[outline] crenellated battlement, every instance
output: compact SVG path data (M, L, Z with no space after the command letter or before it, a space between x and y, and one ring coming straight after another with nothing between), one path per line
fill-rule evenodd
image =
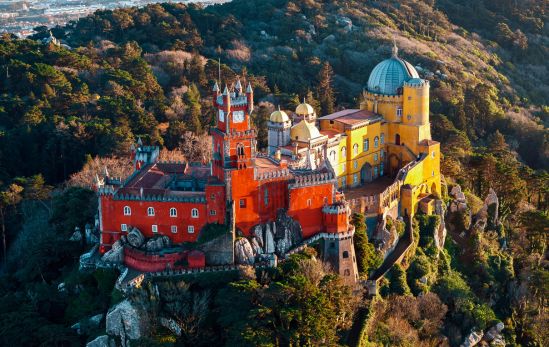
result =
M295 177L294 183L290 184L288 188L299 188L304 187L321 184L333 183L334 177L332 173L328 172L326 173L321 173L307 174Z
M180 195L182 196L175 195L171 195L149 194L139 195L133 194L127 193L129 194L114 194L113 200L136 201L166 202L176 202L199 203L206 203L207 201L205 196L188 196Z

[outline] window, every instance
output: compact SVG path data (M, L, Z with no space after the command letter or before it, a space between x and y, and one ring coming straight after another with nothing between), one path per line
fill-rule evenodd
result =
M412 97L410 96L409 95L408 100L412 100Z
M380 176L383 176L384 172L384 165L383 161L380 165Z
M324 197L324 199L323 200L325 205L328 204L328 197Z
M176 208L170 208L170 217L175 217L177 216L177 212Z
M147 211L147 215L149 216L153 216L155 215L155 211L153 207L148 207Z
M312 199L308 199L307 202L307 206L310 207L312 206Z
M353 162L353 168L356 169L358 168L358 162L359 161L355 160Z
M188 232L189 234L193 234L194 232L194 226L190 225L188 227Z
M177 226L173 225L171 227L171 232L175 234L176 232L177 234Z
M364 139L363 142L363 151L366 152L369 150L369 139Z
M123 210L125 216L130 216L131 214L131 208L129 206L125 206Z
M330 159L335 162L336 160L336 151L331 151L330 154Z
M212 200L215 200L215 194L212 193L210 196L211 201Z
M377 162L378 160L378 153L375 153L374 156L374 162Z
M216 214L216 210L210 210L210 212L209 212L211 216L215 216Z
M344 275L346 276L350 276L350 270L349 269L345 269L344 271Z
M330 248L335 248L335 242L330 242Z
M239 204L240 208L246 208L246 199L240 199Z
M342 177L341 184L342 187L346 187L346 177Z
M380 156L382 159L385 158L385 153L383 149L380 151Z
M435 175L435 171L433 169L432 174L433 178Z
M269 202L268 189L265 189L264 192L264 202L265 206L268 206Z
M128 228L127 229L127 224L121 224L121 231L126 232Z
M344 172L345 172L346 168L346 164L344 163L342 163L341 166L341 171Z
M436 154L436 153L434 150L432 153L432 158L435 158Z
M238 145L237 143L237 155L244 155L244 145L239 143Z
M407 115L407 119L410 121L412 118L412 116L411 115Z
M401 119L402 115L402 107L398 107L396 111L397 118L400 119Z
M381 133L380 136L380 141L382 145L383 145L385 141L384 140L384 133Z
M358 182L358 174L355 173L353 176L353 184L357 184Z
M353 151L354 155L357 155L358 153L358 144L354 144L353 147Z
M342 147L341 152L341 157L342 159L346 159L347 155L346 154L346 147Z
M191 211L191 217L193 218L197 218L199 217L199 213L198 209L194 208Z
M374 139L374 147L377 148L378 148L379 144L379 138L376 136Z
M374 177L377 177L378 175L378 167L376 167L378 166L374 167Z
M152 225L152 229L151 227L153 233L157 233L158 232L158 228L157 225Z
M349 258L349 252L348 251L344 251L342 255L344 259L345 258Z

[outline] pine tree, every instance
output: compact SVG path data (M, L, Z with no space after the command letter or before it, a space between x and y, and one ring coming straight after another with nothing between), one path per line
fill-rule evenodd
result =
M203 129L201 118L202 113L200 101L200 93L195 83L191 84L187 93L185 94L186 98L186 102L189 106L187 114L187 128L197 134L201 133Z
M333 70L329 62L325 62L322 67L319 73L318 78L319 83L318 84L317 94L319 99L322 113L324 115L330 114L334 112L334 103L335 99L334 95L334 91L332 87L333 74Z

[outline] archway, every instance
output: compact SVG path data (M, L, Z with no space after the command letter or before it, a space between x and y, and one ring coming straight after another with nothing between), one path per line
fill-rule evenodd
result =
M392 176L390 177L395 177L397 174L401 166L401 161L399 157L396 154L392 153L394 154L390 154L388 158L389 170L389 174Z
M372 182L373 178L372 175L372 168L370 164L368 163L366 163L362 166L361 171L361 183Z
M396 145L400 145L400 136L401 135L397 134L395 136L395 143Z

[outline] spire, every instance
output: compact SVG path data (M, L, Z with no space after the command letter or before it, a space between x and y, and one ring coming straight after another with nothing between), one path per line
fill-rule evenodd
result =
M238 78L235 86L235 90L238 92L240 92L242 90L242 86L239 78Z
M398 48L396 42L396 41L393 36L393 40L392 55L394 57L398 57Z
M252 88L250 83L249 81L246 89L246 93L252 93Z
M143 146L143 143L141 138L139 135L137 143L138 144L138 148L139 147Z
M303 98L303 104L307 103L306 102L306 98L304 96Z
M280 107L280 103L278 106L278 111L281 111Z
M104 173L105 177L109 178L107 177L109 177L109 173L107 168L105 165L104 169Z
M216 80L215 83L213 87L213 91L216 92L220 91L219 90L219 86Z
M223 92L223 95L228 95L229 93L227 85L226 84Z

